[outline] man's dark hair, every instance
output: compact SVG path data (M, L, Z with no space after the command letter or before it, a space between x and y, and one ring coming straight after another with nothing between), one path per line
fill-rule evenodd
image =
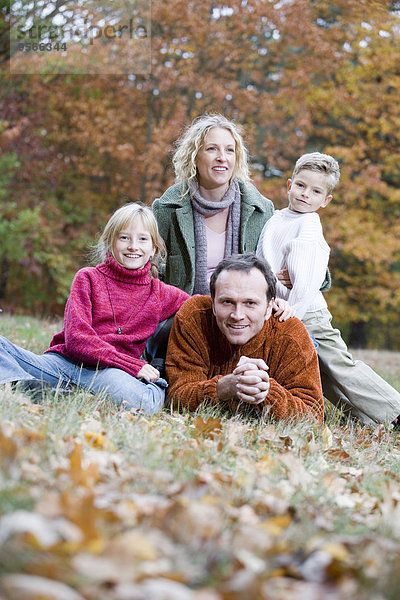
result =
M232 255L223 259L217 266L211 276L210 283L210 292L212 299L214 299L216 282L218 277L222 271L243 271L248 272L255 268L261 271L267 283L267 301L269 302L276 294L276 278L271 269L270 265L265 260L258 258L254 252L249 253Z

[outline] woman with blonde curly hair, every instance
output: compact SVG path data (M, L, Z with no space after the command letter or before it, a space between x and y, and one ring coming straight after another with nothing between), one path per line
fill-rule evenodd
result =
M166 244L168 257L166 266L165 281L180 288L190 294L209 294L209 280L214 269L223 258L231 255L255 250L262 229L266 221L272 216L274 209L272 202L263 196L250 181L247 149L244 144L240 127L220 114L204 114L194 120L177 142L177 150L172 158L177 182L151 205L162 236Z

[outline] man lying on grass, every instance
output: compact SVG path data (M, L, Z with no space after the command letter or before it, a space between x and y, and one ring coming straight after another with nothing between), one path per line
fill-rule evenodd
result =
M227 403L234 409L241 403L252 405L260 411L267 408L275 418L312 417L322 422L324 406L317 355L311 339L304 326L296 317L282 322L272 315L275 292L275 277L267 263L252 253L227 257L221 261L211 277L210 286L211 296L195 296L186 301L176 315L170 335L166 361L166 368L169 385L168 396L175 406L196 409L206 398L216 404Z

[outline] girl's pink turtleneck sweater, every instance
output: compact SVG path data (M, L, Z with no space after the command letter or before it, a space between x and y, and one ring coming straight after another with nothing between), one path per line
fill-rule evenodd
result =
M141 368L146 364L140 357L149 338L154 332L159 322L173 315L190 296L176 287L164 283L149 274L150 262L141 270L129 270L118 264L110 254L105 262L95 267L87 267L78 271L72 283L70 295L66 304L63 329L53 337L47 352L57 352L75 361L91 366L119 368L136 377ZM117 333L117 328L122 328L122 334Z

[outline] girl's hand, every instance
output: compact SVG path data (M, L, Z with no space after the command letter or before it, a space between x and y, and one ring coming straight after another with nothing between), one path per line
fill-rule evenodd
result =
M290 279L289 273L287 269L283 269L277 273L276 274L277 279L286 287L289 289L292 289L292 283Z
M279 317L279 321L285 321L295 316L296 312L287 301L280 298L274 300L273 311L274 316Z
M154 382L160 378L160 375L159 371L149 364L145 364L140 370L138 373L137 377L140 378L145 379L145 380L150 382Z

